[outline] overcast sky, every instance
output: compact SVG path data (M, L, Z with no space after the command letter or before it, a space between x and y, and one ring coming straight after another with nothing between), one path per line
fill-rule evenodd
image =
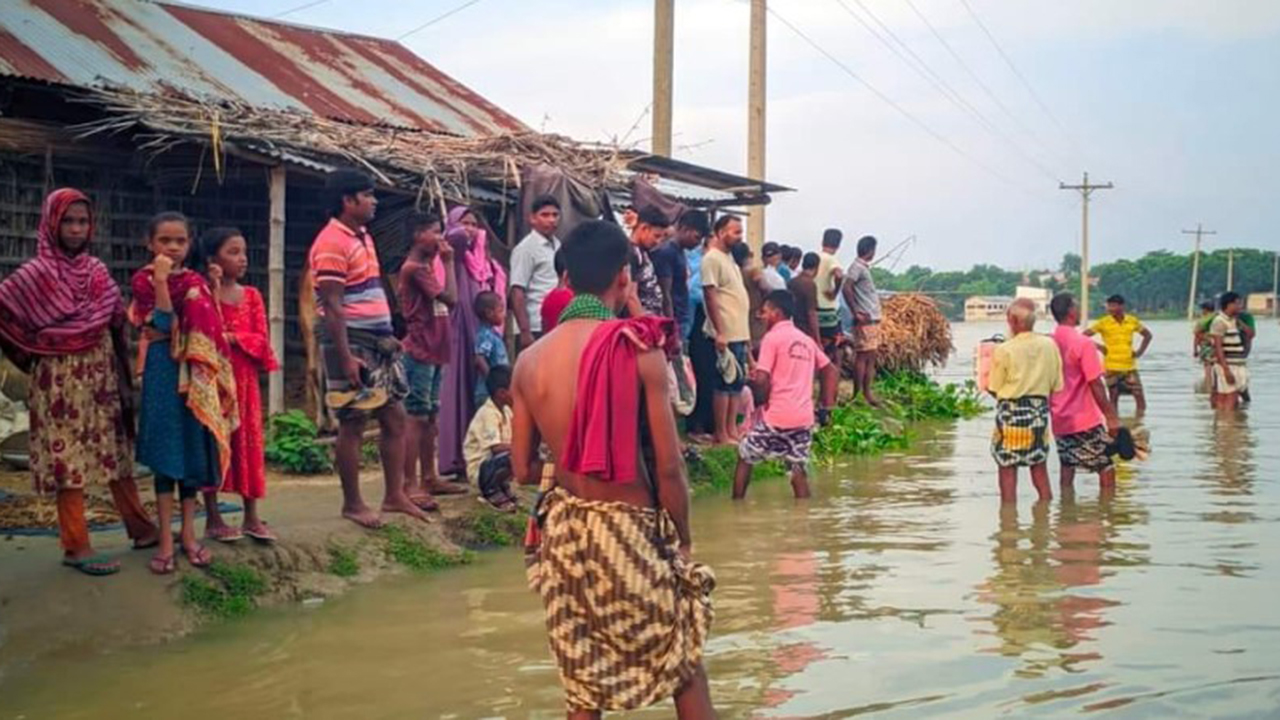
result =
M1026 82L1025 86L959 0L772 0L769 36L767 179L799 189L778 197L768 211L767 238L812 248L825 226L842 227L848 237L875 233L886 247L916 235L904 262L954 269L985 261L1017 268L1052 266L1079 244L1079 195L1057 189L1058 179L1077 184L1086 169L1094 181L1113 181L1117 189L1096 192L1091 207L1094 262L1165 248L1186 251L1191 240L1178 232L1199 222L1220 232L1206 246L1280 248L1280 2L1257 0L967 0ZM588 140L624 139L648 146L653 0L481 0L403 41L409 48L532 126ZM676 0L675 123L677 158L744 173L749 5L743 0ZM463 4L463 0L329 0L286 16L289 21L393 38ZM280 13L304 4L303 0L203 0L209 6L261 15ZM792 25L846 68L823 55L785 24ZM959 60L931 33L911 5L934 27ZM886 48L857 17L898 50Z

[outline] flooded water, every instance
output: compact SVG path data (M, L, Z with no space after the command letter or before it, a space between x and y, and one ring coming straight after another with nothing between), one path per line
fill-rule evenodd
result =
M1280 327L1266 319L1252 362L1253 408L1218 418L1192 390L1196 377L1185 323L1154 323L1155 346L1142 363L1154 452L1149 462L1122 467L1116 497L1100 502L1093 477L1078 477L1076 494L1039 507L1025 478L1017 509L1000 509L988 446L991 417L921 429L911 452L879 458L852 460L822 471L810 503L793 502L784 483L758 484L743 505L708 497L695 502L695 552L718 572L717 616L706 662L722 717L839 718L868 712L893 717L1063 716L1105 711L1119 717L1274 717L1280 713L1280 573L1275 560L1280 542L1280 410ZM161 647L48 661L0 686L0 718L514 718L563 716L556 674L544 642L540 604L525 587L518 552L487 553L470 568L377 584L317 609L272 611ZM962 355L995 325L956 327ZM969 361L961 356L946 374L967 377ZM670 704L632 717L671 717Z

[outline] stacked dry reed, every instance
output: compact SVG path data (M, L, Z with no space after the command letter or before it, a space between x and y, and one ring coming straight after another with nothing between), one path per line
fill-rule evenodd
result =
M882 302L882 319L880 325L880 344L878 352L878 367L885 371L907 370L921 372L928 366L943 366L953 351L950 324L934 300L922 294L903 293L885 297ZM841 355L846 371L851 372L852 352Z

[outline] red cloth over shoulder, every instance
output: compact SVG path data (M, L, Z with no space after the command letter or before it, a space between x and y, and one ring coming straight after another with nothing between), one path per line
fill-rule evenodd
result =
M645 345L666 351L678 340L673 319L653 316L603 322L594 332L584 348L579 370L576 399L562 460L565 469L576 474L587 475L605 482L630 483L637 478L641 391L637 373L638 347L623 334L628 329Z

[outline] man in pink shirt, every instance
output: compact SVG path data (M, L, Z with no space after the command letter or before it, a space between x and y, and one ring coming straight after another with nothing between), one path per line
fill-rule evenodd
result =
M754 465L769 459L782 459L790 471L793 490L797 499L810 497L807 475L815 416L813 398L814 372L821 371L822 407L817 413L824 425L836 398L838 371L812 337L797 329L792 321L795 303L793 296L786 289L770 292L762 304L760 315L769 329L762 339L759 357L750 380L754 393L767 399L753 420L751 429L738 445L739 459L735 475L733 499L744 499Z
M1062 357L1063 388L1051 396L1052 425L1061 466L1060 482L1063 493L1071 492L1076 469L1098 473L1101 491L1105 494L1115 490L1115 468L1107 448L1119 426L1118 418L1107 392L1104 369L1098 350L1091 340L1078 330L1080 315L1077 303L1071 293L1060 293L1051 300L1050 309L1058 324L1053 336Z

